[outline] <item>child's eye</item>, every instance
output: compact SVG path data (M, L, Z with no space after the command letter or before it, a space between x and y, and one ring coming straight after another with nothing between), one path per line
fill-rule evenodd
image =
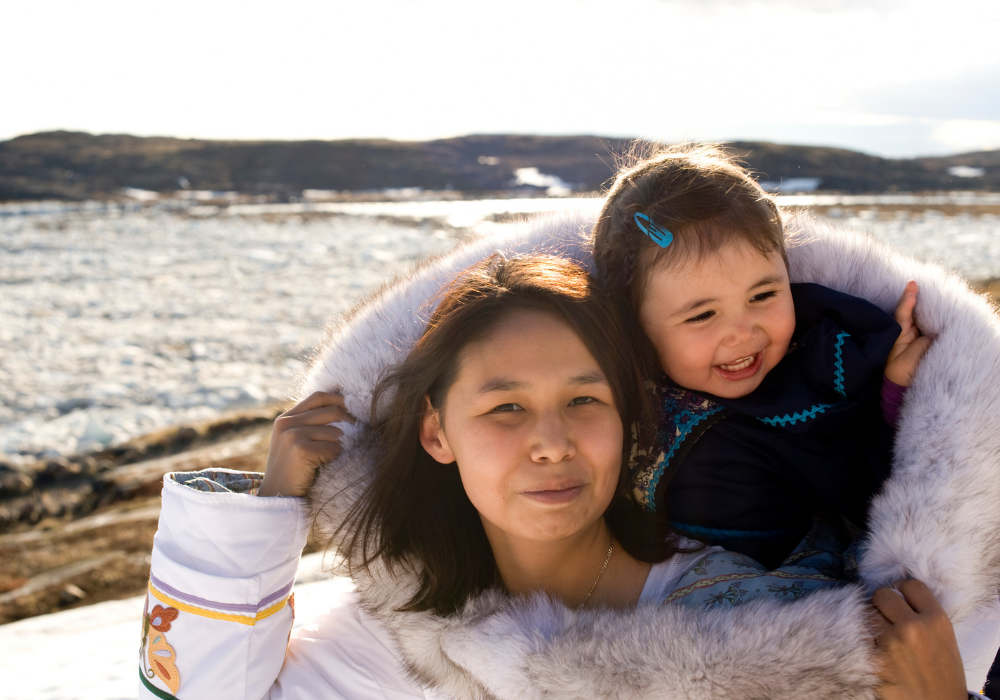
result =
M776 291L773 290L760 293L751 297L751 302L756 302L763 301L767 299L772 298L776 295Z
M496 406L490 412L497 413L514 412L524 410L519 404L513 403L507 403Z
M686 318L685 323L697 323L705 321L714 316L715 311L706 311L698 315L687 319Z

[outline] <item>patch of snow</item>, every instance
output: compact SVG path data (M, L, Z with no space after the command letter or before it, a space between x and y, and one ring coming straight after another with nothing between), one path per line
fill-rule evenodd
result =
M515 179L510 183L514 186L528 186L545 188L547 196L554 197L560 197L569 196L574 191L580 189L579 186L568 183L555 175L541 173L537 167L518 168L514 171Z
M154 201L160 198L160 194L157 192L137 188L125 187L120 191L126 196L143 202Z
M762 181L759 183L766 192L783 193L808 192L816 190L822 182L822 178L816 177L800 177L783 179L777 182L771 181Z
M3 700L132 700L137 696L141 622L144 595L123 600L106 602L28 619L0 626L0 674ZM296 579L295 592L296 619L293 629L299 628L330 607L332 601L355 588L350 580L317 574L315 563L320 554L303 557Z
M948 173L954 177L969 178L984 177L985 171L983 168L982 168L961 165L948 168Z

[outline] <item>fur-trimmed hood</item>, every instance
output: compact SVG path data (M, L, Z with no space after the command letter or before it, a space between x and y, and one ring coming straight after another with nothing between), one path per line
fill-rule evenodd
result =
M893 473L872 506L869 544L860 562L863 585L820 591L791 604L762 600L724 611L700 611L675 606L643 607L633 610L570 610L541 596L515 601L491 592L471 601L461 614L450 617L393 611L413 594L414 576L377 570L354 575L363 603L395 635L408 668L420 680L448 698L526 698L728 698L874 698L875 681L870 639L865 630L867 591L910 576L926 581L956 623L995 603L1000 582L1000 423L1000 323L987 302L956 277L889 251L867 236L800 217L788 220L792 282L812 281L871 301L891 313L908 278L920 283L917 320L924 332L938 334L906 395L897 434ZM310 499L318 528L328 534L336 528L368 479L374 438L367 424L372 390L381 370L402 360L418 338L431 310L427 301L459 272L497 249L509 253L552 252L589 265L586 237L593 221L587 214L572 214L534 220L499 238L476 240L376 292L351 315L332 328L305 381L302 393L339 390L359 423L345 426L343 455L319 471Z

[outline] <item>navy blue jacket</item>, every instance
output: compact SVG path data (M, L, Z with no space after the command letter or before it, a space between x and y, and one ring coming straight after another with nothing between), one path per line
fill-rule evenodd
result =
M841 515L863 528L870 500L888 474L891 461L892 434L881 417L879 397L887 357L901 329L891 316L867 301L814 284L792 284L797 326L788 353L751 394L735 400L695 394L665 381L656 391L661 411L661 458L653 468L635 476L634 493L648 508L665 513L676 530L688 536L750 556L771 569L779 565L808 531L814 514Z

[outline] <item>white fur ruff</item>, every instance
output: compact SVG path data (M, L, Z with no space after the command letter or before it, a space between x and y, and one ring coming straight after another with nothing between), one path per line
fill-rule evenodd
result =
M492 592L469 602L463 613L449 618L393 611L411 595L416 579L409 573L353 572L365 605L393 632L412 674L447 697L503 699L639 698L756 700L762 698L873 699L875 683L870 643L864 625L866 595L860 586L818 592L792 604L763 600L725 611L699 611L671 606L619 610L573 611L543 597L513 602ZM917 321L924 331L938 335L907 393L898 430L893 472L872 508L871 543L860 564L865 588L871 589L911 575L927 583L956 622L995 601L1000 583L1000 356L1000 323L986 302L955 277L893 253L867 237L800 217L789 220L792 281L811 281L869 300L891 313L908 278L920 283ZM332 533L362 489L371 469L370 396L380 371L402 360L422 331L430 308L426 303L454 274L498 249L509 254L545 250L588 263L585 235L593 222L583 215L562 215L526 224L502 240L478 240L379 291L330 333L305 382L303 392L340 390L353 414L366 419L345 427L344 454L319 472L310 498L319 530Z

